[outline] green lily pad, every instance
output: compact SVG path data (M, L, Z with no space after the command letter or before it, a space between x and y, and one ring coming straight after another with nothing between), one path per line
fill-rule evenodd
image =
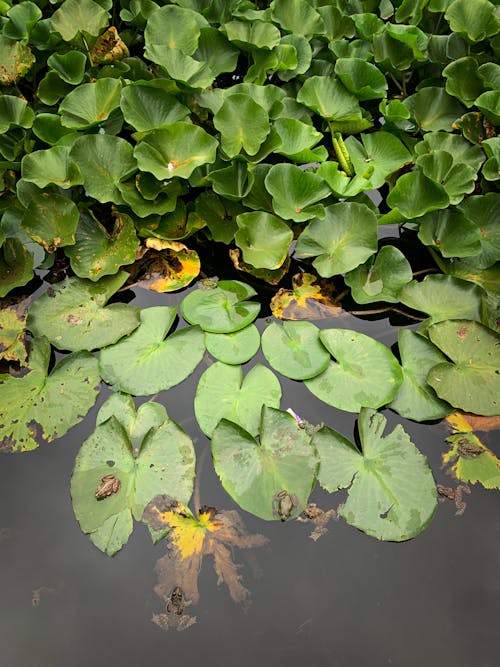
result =
M139 142L134 151L140 169L151 173L160 180L176 177L189 178L196 167L215 161L218 144L217 140L198 126L185 122L179 121L149 133Z
M330 355L321 342L319 328L310 322L300 321L285 321L282 326L275 322L267 326L262 336L262 351L269 364L277 371L283 375L295 380L304 380L312 378L326 370L330 361Z
M71 266L76 275L81 278L88 278L94 282L99 280L102 276L116 274L121 266L132 264L135 260L136 254L139 244L132 218L122 213L114 212L114 222L112 231L110 233L90 210L81 214L76 233L75 244L66 249L65 254L70 258Z
M368 177L374 189L382 186L388 176L412 160L412 156L402 142L396 137L388 132L381 131L370 134L360 134L361 143L353 136L347 137L345 144L356 174L363 174L370 167L374 168Z
M33 240L40 244L49 252L54 252L58 247L69 246L75 243L75 233L78 223L79 213L77 207L73 201L60 195L46 192L34 193L22 219L22 228Z
M313 441L320 458L319 480L321 485L331 492L344 488L348 489L347 501L339 508L339 514L351 525L380 540L401 541L413 538L425 529L432 519L437 507L437 497L436 486L427 460L418 450L400 424L387 436L383 436L387 421L383 415L366 408L361 411L358 421L359 434L362 448L362 452L345 437L326 426L315 434Z
M96 37L103 29L107 27L110 14L99 4L91 0L65 0L52 15L50 19L52 30L60 34L64 41L69 42L80 32L84 32Z
M55 146L48 149L33 152L24 156L21 163L21 173L23 179L42 188L53 184L63 189L67 189L73 186L83 184L83 179L77 164L70 157L70 148L63 146Z
M247 301L249 297L256 295L256 291L247 284L237 281L222 280L215 287L208 289L198 288L187 295L181 303L180 308L184 319L191 324L198 324L205 331L213 333L232 333L242 329L255 320L260 310L260 303Z
M472 42L476 42L481 41L497 33L500 28L500 23L498 19L495 15L495 5L487 0L455 0L446 8L445 17L449 23L452 31L464 35Z
M253 366L242 381L242 366L228 365L221 362L216 362L201 375L196 393L194 404L196 419L202 431L210 438L221 419L226 419L237 424L254 436L259 432L259 427L262 405L279 408L281 396L281 387L277 378L271 370L260 364Z
M48 375L48 369L51 351L49 343L44 337L32 341L28 364L29 372L21 377L15 377L5 374L0 376L0 452L20 452L32 450L38 447L41 441L49 442L63 435L76 424L80 422L94 404L97 397L100 380L97 368L97 361L88 351L70 354L60 361Z
M85 129L101 123L109 117L110 113L120 105L120 97L122 86L119 80L112 78L101 78L92 83L82 84L66 95L59 107L62 125L66 127L78 129Z
M36 59L28 45L24 44L19 41L10 39L3 35L0 35L0 83L3 85L9 85L13 84L26 75L33 65Z
M27 128L32 126L35 116L33 110L27 106L27 101L18 97L10 95L2 95L0 98L0 134L7 132L12 126Z
M455 162L455 159L449 152L438 150L418 157L416 163L422 170L425 176L442 185L446 191L449 197L450 203L456 205L464 198L465 194L470 194L474 190L477 177L477 172L470 164L459 164Z
M478 61L474 57L466 56L453 61L444 68L442 73L446 80L446 92L460 100L466 107L470 108L478 96L483 92L484 88L483 79L478 71L479 67Z
M213 118L215 128L221 132L221 146L224 152L231 158L237 155L243 149L250 155L255 155L266 138L270 131L269 117L266 111L247 94L235 93L226 96L222 105Z
M335 64L335 72L348 91L354 95L360 100L364 100L377 99L385 97L388 85L384 75L375 65L360 58L338 58Z
M398 344L403 373L403 381L395 397L389 406L402 416L419 422L424 421L441 419L452 412L452 407L446 402L438 398L426 380L428 372L433 366L445 361L444 355L425 338L413 331L401 328L398 334Z
M284 31L297 35L302 35L309 38L316 34L324 34L325 26L320 14L305 0L274 0L272 4L272 19L279 24Z
M330 189L321 177L311 172L304 171L294 164L281 163L272 166L265 178L265 187L272 196L272 202L275 213L285 219L289 219L299 222L324 217L324 207L319 202L330 195Z
M0 309L0 359L17 362L23 365L26 360L25 333L26 318L27 314L26 306L21 303L13 306Z
M172 49L177 49L186 55L193 55L198 45L201 26L208 25L201 15L191 9L172 5L157 7L149 14L144 34L146 47L145 56L150 59L150 51L153 46L161 47L165 50Z
M238 215L236 219L238 230L235 235L235 242L242 251L244 261L257 268L278 269L287 258L290 245L293 239L293 232L287 224L277 217L265 212L250 212Z
M270 520L287 520L295 517L303 511L316 480L317 468L317 458L309 436L304 429L298 426L293 416L286 412L263 406L259 432L261 436L257 442L248 431L224 418L214 431L212 439L212 452L215 469L225 489L241 508L263 519ZM285 501L289 501L289 506L283 506Z
M403 103L407 106L418 128L424 132L444 130L451 133L454 121L465 113L465 108L455 98L448 95L444 89L436 87L430 86L421 89L416 93L406 98Z
M297 95L297 101L306 106L325 119L340 121L352 121L358 119L362 116L358 98L347 90L341 82L331 77L325 76L312 76L306 80Z
M244 328L233 333L205 333L205 344L209 353L218 360L226 364L235 365L246 363L256 354L260 346L260 334L257 328L253 323Z
M474 262L477 267L483 269L491 267L500 260L500 228L498 224L500 217L500 194L496 193L487 193L483 195L468 197L460 204L459 209L464 214L467 219L476 226L480 233L480 238L481 250L480 254L474 256Z
M352 297L357 303L362 304L383 301L394 303L398 303L400 292L404 285L411 281L413 275L411 267L408 261L401 251L395 247L390 245L382 247L376 255L372 255L368 260L345 275L345 282L351 289Z
M306 387L316 396L326 403L343 410L357 413L363 407L370 407L375 409L388 403L393 399L403 379L401 368L390 350L383 344L361 333L346 329L327 329L321 331L320 338L323 344L336 360L331 362L323 373L305 382Z
M224 24L224 29L229 40L243 50L264 49L271 50L280 43L281 34L278 28L272 24L259 20L250 22L244 21L230 21Z
M99 365L101 377L116 389L137 396L151 395L167 389L180 383L192 373L201 361L205 350L203 334L199 327L186 327L165 338L177 316L177 309L173 306L144 308L140 314L141 324L134 332L123 340L101 351L99 358Z
M74 277L68 278L50 288L31 305L28 316L27 328L36 336L46 336L53 345L59 349L75 351L98 349L114 343L138 327L140 320L140 309L126 304L116 303L106 306L107 301L123 284L129 275L125 271L112 276L103 278L97 283Z
M55 70L62 80L72 85L78 85L83 81L87 60L87 56L79 51L73 50L63 54L53 53L47 60L47 65Z
M316 257L312 264L321 276L328 277L346 272L355 268L376 252L377 248L377 233L378 225L375 213L365 205L352 202L342 202L325 208L325 220L313 220L299 236L295 250L295 255L301 258Z
M0 247L0 297L6 296L10 291L16 287L23 286L29 282L33 276L33 257L22 242L17 238L7 238Z
M308 155L307 151L320 141L323 135L314 128L313 126L295 118L277 118L274 123L273 128L277 133L281 141L281 146L275 151L297 162L306 162L309 160L302 160L302 157Z
M160 88L144 85L128 85L122 89L120 104L125 120L137 130L147 132L184 119L189 115L189 109L178 101L175 97Z
M390 192L386 199L387 203L391 208L396 210L407 219L411 219L419 217L431 211L447 208L450 202L448 194L442 185L427 177L420 171L413 171L399 177L394 187Z
M459 135L441 131L439 132L429 132L424 135L424 139L415 145L415 154L419 156L437 151L445 151L452 156L454 160L454 164L466 164L472 167L477 172L484 161L484 154L480 147L472 144Z
M479 108L489 121L495 125L500 125L500 90L491 90L493 91L488 91L480 95L475 101L475 105Z
M133 529L133 518L141 520L144 508L157 495L168 495L187 505L192 494L195 471L195 454L191 438L173 421L169 418L163 406L153 402L148 402L140 406L136 413L132 397L114 393L102 406L97 417L95 430L83 443L76 458L71 479L71 494L74 512L83 532L88 534L92 542L108 555L114 555L127 541ZM102 478L111 475L119 482L119 487L101 499L96 499L96 491L102 484Z
M437 249L443 257L466 257L478 255L481 251L481 232L479 227L472 222L459 210L451 208L430 213L419 219L419 226L418 237L423 244Z
M465 411L481 415L493 416L500 414L500 336L477 322L465 320L450 320L429 326L428 333L430 340L452 360L436 365L428 372L427 381L434 389L440 398Z

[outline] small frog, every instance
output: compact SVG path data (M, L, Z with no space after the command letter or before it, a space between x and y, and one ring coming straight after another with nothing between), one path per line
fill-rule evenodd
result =
M209 278L203 278L205 279L200 279L197 284L198 289L204 290L208 290L215 289L217 286L218 281L217 279Z
M438 484L437 489L440 502L442 502L447 499L454 500L456 509L455 516L461 516L464 514L467 504L463 499L463 492L470 494L470 487L464 484L459 484L455 489L451 487L447 487Z
M278 515L283 522L289 518L294 509L300 505L297 497L295 494L289 494L285 489L273 495L273 513Z
M166 606L166 611L169 613L173 613L181 616L184 611L184 597L182 589L178 586L175 586L170 595L170 598Z
M485 452L484 448L465 437L459 439L457 443L458 447L458 452L461 457L466 458L474 458Z
M102 477L101 482L97 487L95 492L95 496L97 500L101 500L119 492L121 487L121 483L119 479L115 478L115 475L110 474Z

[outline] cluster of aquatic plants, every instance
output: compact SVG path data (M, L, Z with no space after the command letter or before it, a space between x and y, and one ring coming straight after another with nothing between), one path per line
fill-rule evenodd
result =
M323 2L319 0L227 1L77 0L0 3L0 297L6 297L0 316L0 358L24 369L0 376L0 450L25 451L65 434L94 404L101 379L117 391L99 411L97 426L78 456L72 481L75 510L84 531L108 554L120 548L152 498L165 493L186 504L192 492L195 458L191 440L154 401L136 411L130 396L150 396L179 384L195 370L207 350L217 361L202 374L194 402L197 422L212 442L213 462L225 488L240 506L266 519L292 518L302 511L317 480L330 491L350 486L342 514L348 522L382 539L408 539L429 523L436 506L436 489L430 470L401 427L383 438L384 417L373 411L387 405L404 417L420 421L440 419L456 408L483 415L497 415L500 391L498 325L500 139L495 135L500 113L499 19L497 6L487 0L428 0ZM181 300L180 312L187 325L170 332L179 313L173 305L141 309L117 301L117 290L136 285L162 292L181 290L207 271L202 260L208 248L226 246L228 262L253 285L280 285L272 306L278 318L307 320L336 308L324 294L336 283L357 307L402 307L428 315L417 331L401 329L398 342L399 361L386 346L351 328L319 329L309 321L271 322L261 336L253 323L260 309L254 288L242 281L201 282ZM327 426L317 432L281 410L281 386L275 373L262 364L253 365L242 382L242 365L253 358L261 345L267 363L280 375L303 382L322 402L358 414L361 450ZM73 274L50 286L25 309L12 304L34 277L60 264ZM421 280L404 245L384 232L384 225L399 225L402 235L426 254L433 273ZM95 499L96 486L111 472L119 481L103 499ZM49 372L51 346L69 353Z

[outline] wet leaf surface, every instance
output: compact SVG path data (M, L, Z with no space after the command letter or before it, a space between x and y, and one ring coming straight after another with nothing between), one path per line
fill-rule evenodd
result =
M337 302L332 281L323 279L308 273L300 273L293 276L292 281L292 291L281 287L271 300L271 309L274 316L281 319L290 320L309 320L329 318L338 316L342 314L342 308Z

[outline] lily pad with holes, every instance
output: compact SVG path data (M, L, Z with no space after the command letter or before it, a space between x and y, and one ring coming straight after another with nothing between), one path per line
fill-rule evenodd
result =
M205 331L215 333L232 333L242 329L255 320L260 310L260 303L246 300L255 295L256 291L248 285L239 281L232 281L224 280L218 282L216 286L210 289L197 289L188 294L181 303L180 308L184 319L192 324L198 324Z
M131 333L140 324L140 309L123 303L106 304L111 297L123 284L129 275L124 271L112 276L103 278L96 283L75 277L68 278L50 288L31 305L28 315L27 328L36 336L46 336L53 345L59 349L73 351L98 349L117 342L120 338Z
M493 416L500 414L500 336L477 322L464 320L450 320L436 323L429 327L428 334L432 342L451 360L435 365L427 374L427 381L441 398L454 406L466 411L481 415Z
M49 374L48 370L51 352L50 345L46 338L36 338L32 343L28 363L29 372L21 377L16 377L6 374L0 375L0 452L21 452L33 450L43 442L50 442L62 436L71 428L82 420L93 405L97 397L100 380L97 367L97 361L89 352L81 352L70 354L60 361Z
M317 469L317 458L309 435L296 422L292 415L263 405L260 423L258 441L241 426L226 419L220 421L212 436L212 452L215 469L225 489L241 508L261 518L268 520L287 520L300 514L306 505L316 479Z
M167 389L180 383L193 372L202 359L205 349L203 334L198 326L183 328L167 336L177 316L177 309L173 306L144 308L140 314L141 324L134 332L123 340L101 351L99 358L99 367L102 378L116 389L137 396L151 395Z
M324 427L314 435L313 442L320 459L319 483L330 492L348 488L347 499L339 509L339 514L351 525L380 540L401 541L413 538L425 529L433 518L437 505L436 486L427 460L418 450L400 424L389 435L383 436L387 421L385 416L363 407L358 420L358 426L361 445L361 451L346 438L328 427Z
M262 347L264 355L271 366L281 374L295 380L304 380L312 378L325 371L330 361L330 354L320 340L320 329L310 322L285 322L283 324L271 323L262 334Z
M389 349L383 344L364 334L346 329L327 329L321 331L320 338L323 344L335 359L323 373L305 382L306 387L321 400L334 407L351 412L358 412L363 407L370 407L375 409L388 403L393 399L403 379L401 367Z
M259 331L253 323L244 328L234 333L205 333L205 344L208 351L214 358L224 363L233 365L242 364L250 360L257 352L260 346L261 339Z
M242 366L227 365L221 362L216 362L205 371L200 379L196 393L194 404L196 418L201 429L208 437L212 437L212 433L221 419L227 419L237 424L254 435L258 433L262 405L279 408L281 396L281 387L279 381L272 371L260 364L253 366L242 380Z
M108 555L114 555L127 541L133 529L133 518L141 520L144 508L157 495L170 495L186 505L192 494L195 469L195 454L191 438L173 421L169 418L163 406L153 402L144 403L136 412L132 397L114 393L102 406L97 417L95 430L83 443L76 458L71 479L71 494L74 512L83 532L89 534L92 543ZM102 478L112 474L119 483L109 495L100 499L96 499L96 490L102 483Z

